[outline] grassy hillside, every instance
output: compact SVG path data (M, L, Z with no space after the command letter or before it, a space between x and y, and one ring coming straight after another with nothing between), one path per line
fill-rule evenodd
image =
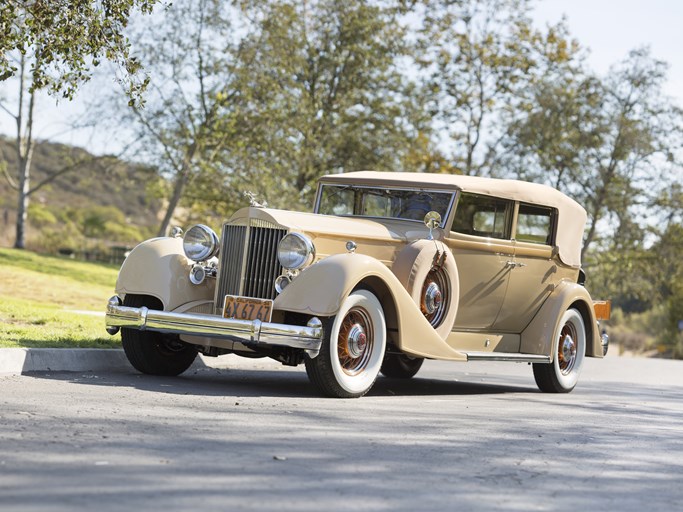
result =
M120 348L120 335L110 337L104 329L104 320L102 316L107 300L113 293L118 269L113 266L69 260L65 258L51 257L26 251L0 248L0 347Z
M154 170L122 161L112 157L96 157L79 148L40 141L35 148L31 173L31 183L34 187L48 176L65 168L71 169L35 192L31 197L27 246L42 251L54 252L62 247L77 250L89 249L87 240L96 239L109 243L131 245L154 234L159 223L158 215L161 205L158 192L164 183ZM0 175L0 247L13 245L17 196L4 177ZM16 178L16 153L11 139L0 136L0 162L6 162L9 175Z

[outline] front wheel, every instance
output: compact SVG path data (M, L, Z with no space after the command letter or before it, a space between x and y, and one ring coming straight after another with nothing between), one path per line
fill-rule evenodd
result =
M559 393L567 393L573 390L578 380L585 354L587 336L582 316L576 309L568 309L563 315L554 339L553 347L555 351L553 363L533 363L533 371L535 380L540 390L544 392Z
M323 321L323 338L319 355L313 359L306 359L306 370L310 380L324 395L339 398L355 398L365 395L373 385L379 373L382 364L386 343L386 324L381 304L374 294L367 290L356 290L345 299L337 315Z
M181 341L177 335L166 334L153 331L142 331L134 329L122 328L121 333L123 349L129 361L133 367L142 373L153 375L174 376L181 374L191 366L197 355L197 350L192 346ZM151 309L162 309L163 307L157 299L151 297L136 295L126 295L123 306L138 307L147 307Z

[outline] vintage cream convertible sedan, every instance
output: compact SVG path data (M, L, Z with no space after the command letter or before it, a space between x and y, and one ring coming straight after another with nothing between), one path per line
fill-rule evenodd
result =
M114 295L107 304L106 323L110 335L121 329L123 347L131 364L144 374L177 375L189 368L198 352L210 356L232 353L247 357L269 357L288 365L305 364L309 379L321 393L334 397L360 397L369 391L379 374L394 378L414 377L425 358L458 361L503 361L532 363L536 383L543 392L569 392L575 387L585 357L603 357L609 340L599 332L598 319L609 317L609 302L594 302L585 288L580 256L586 213L580 205L551 187L519 181L416 173L353 172L322 177L317 190L314 214L277 210L253 204L236 212L223 226L220 239L207 225L194 225L185 234L145 241L132 251L121 267Z

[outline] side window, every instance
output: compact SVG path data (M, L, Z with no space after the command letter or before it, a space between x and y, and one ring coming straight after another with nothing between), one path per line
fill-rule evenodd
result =
M510 233L509 227L513 202L506 200L486 196L482 196L461 192L456 209L452 230L464 234L502 239L510 239Z
M525 242L548 245L553 245L554 241L554 231L556 211L551 208L521 204L519 206L516 234L516 240Z

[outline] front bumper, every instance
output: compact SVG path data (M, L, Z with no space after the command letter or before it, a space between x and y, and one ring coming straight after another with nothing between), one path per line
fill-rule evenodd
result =
M105 319L107 330L111 334L116 333L120 327L184 335L204 336L231 340L247 344L268 345L297 348L317 352L321 347L322 329L321 321L314 317L306 326L302 326L265 322L224 318L219 316L171 312L132 307L122 306L119 298L115 296L108 301Z

